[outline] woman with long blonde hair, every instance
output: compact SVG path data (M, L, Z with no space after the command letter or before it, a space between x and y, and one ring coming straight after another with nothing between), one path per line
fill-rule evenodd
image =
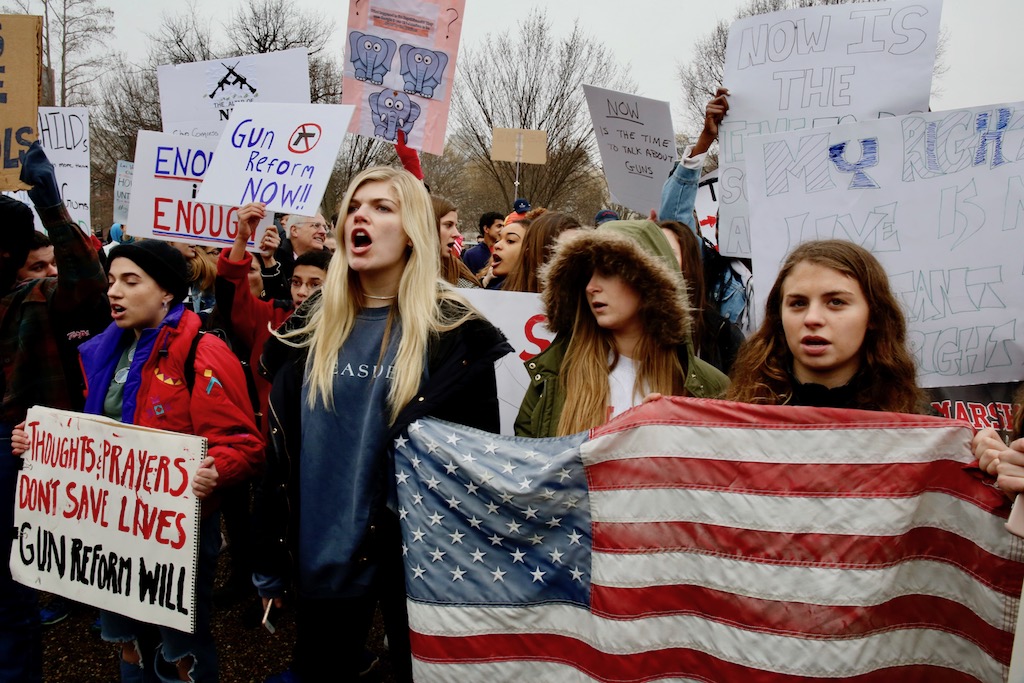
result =
M686 287L667 240L656 224L650 221L610 221L593 230L577 231L558 240L554 257L542 271L543 297L549 328L557 334L552 345L525 365L532 378L515 424L517 434L525 436L560 436L587 430L636 405L650 394L717 397L729 383L723 374L696 357L690 337L690 310Z
M512 350L499 332L477 314L451 286L439 280L439 252L432 206L423 184L405 170L379 166L362 171L352 181L339 209L344 221L341 240L321 290L309 298L267 344L262 361L263 370L274 377L270 400L271 445L266 473L256 504L257 542L266 546L257 555L257 584L265 605L294 589L297 611L296 673L300 680L315 680L328 670L340 680L355 679L362 649L378 600L383 614L397 680L412 680L399 521L387 502L395 495L390 444L413 421L427 414L494 432L499 428L494 361ZM464 410L466 396L472 396L473 410Z

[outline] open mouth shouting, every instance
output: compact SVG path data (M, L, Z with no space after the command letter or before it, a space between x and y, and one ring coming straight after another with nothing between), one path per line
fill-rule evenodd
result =
M123 306L116 304L112 303L110 307L111 309L111 316L114 321L119 320L124 317L126 310Z
M367 231L363 228L353 228L350 238L351 242L351 253L355 255L360 255L366 253L372 245L372 239Z

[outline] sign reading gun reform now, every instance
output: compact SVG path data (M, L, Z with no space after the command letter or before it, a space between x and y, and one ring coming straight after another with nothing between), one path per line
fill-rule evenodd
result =
M191 491L191 480L207 452L206 438L123 424L106 418L36 406L29 411L25 425L31 441L18 480L15 510L16 537L11 550L10 568L14 579L25 585L143 621L193 633L195 626L195 594L200 504Z

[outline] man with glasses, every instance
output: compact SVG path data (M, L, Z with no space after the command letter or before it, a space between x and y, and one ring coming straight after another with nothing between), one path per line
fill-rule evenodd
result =
M294 270L295 259L308 252L324 250L328 231L328 225L322 214L318 213L313 217L300 216L295 214L289 215L285 221L284 226L288 238L281 243L272 259L281 264L281 283L290 283ZM264 270L274 267L270 259L264 259Z

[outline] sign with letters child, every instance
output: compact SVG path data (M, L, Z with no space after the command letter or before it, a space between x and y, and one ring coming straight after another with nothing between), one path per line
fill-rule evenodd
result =
M602 160L603 169L613 201L628 207L645 216L659 208L662 187L671 170L676 157L674 134L669 103L591 86L583 85L592 118Z
M186 137L150 131L138 131L127 225L132 236L187 243L191 245L230 246L237 235L237 205L227 206L205 203L197 197L211 164L217 140ZM248 250L254 252L266 229L273 227L272 214L268 214L249 242Z
M938 35L941 0L894 0L874 3L848 3L791 10L749 17L735 22L730 28L724 70L724 84L730 91L730 109L720 128L720 204L719 245L722 255L751 257L751 227L744 181L747 151L751 136L827 126L927 110Z
M909 340L916 356L919 385L930 388L1024 379L1024 298L1024 271L1021 248L1024 227L1024 101L958 110L917 114L765 136L747 141L747 181L752 217L759 228L752 233L757 311L761 311L783 257L803 240L836 238L852 241L872 251L887 270L893 291L909 318Z
M334 167L354 107L344 105L290 105L245 103L238 106L216 149L216 161L198 195L199 200L238 206L257 201L266 204L267 211L312 216L320 210L320 203Z
M20 182L21 157L36 138L36 118L40 95L42 17L21 15L0 15L0 162L0 190L28 189Z
M195 593L200 502L192 493L191 482L208 449L205 438L124 424L105 418L36 406L29 410L25 425L31 443L18 477L15 511L15 538L11 550L10 567L13 578L22 584L146 622L194 633L195 623Z
M243 102L310 103L309 65L307 49L303 47L283 51L172 65L164 65L157 68L163 131L179 135L204 138L218 138L227 123L235 106Z
M404 132L408 146L437 155L442 155L466 0L350 0L343 74L343 103L356 107L349 133L380 138L395 143L400 130Z

